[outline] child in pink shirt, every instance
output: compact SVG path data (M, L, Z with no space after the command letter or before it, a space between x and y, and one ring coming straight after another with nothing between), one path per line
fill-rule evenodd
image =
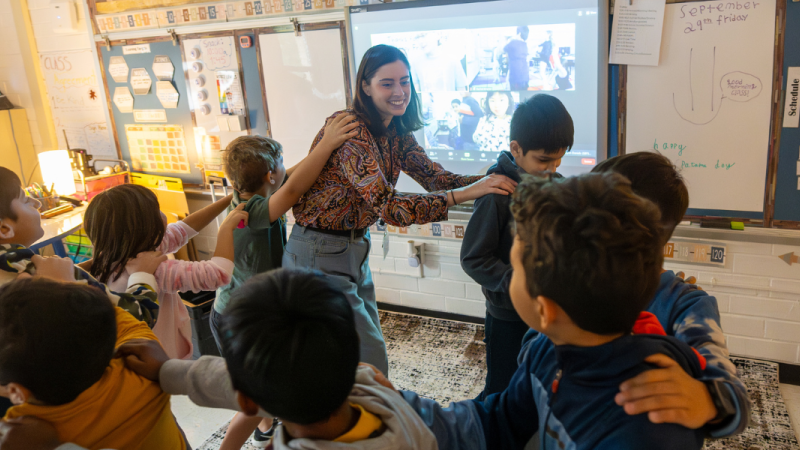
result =
M154 193L144 186L128 184L112 188L96 196L87 209L83 225L94 247L94 255L89 272L112 289L116 286L126 286L131 282L143 282L158 287L159 315L153 330L170 357L184 359L192 357L192 331L188 312L178 293L189 291L212 291L229 283L233 269L233 231L241 221L247 222L247 213L238 207L229 214L219 229L215 255L208 261L195 262L171 259L161 263L154 275L138 273L131 275L126 268L128 261L139 253L156 250L166 254L175 253L230 205L231 197L226 197L188 216L184 220L167 225L165 215L159 211L159 203ZM145 276L148 280L137 280Z

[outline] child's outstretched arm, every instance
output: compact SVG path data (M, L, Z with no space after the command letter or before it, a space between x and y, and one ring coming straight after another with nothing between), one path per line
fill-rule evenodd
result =
M229 195L187 216L183 221L188 226L197 231L201 230L207 226L218 216L223 213L230 204L233 195Z
M194 261L168 260L159 266L155 276L159 283L158 288L160 292L171 293L179 292L213 290L230 283L234 265L233 261L234 255L233 231L242 220L246 226L248 219L248 213L243 210L246 204L242 203L228 215L221 225L219 229L215 254L209 261Z
M243 210L247 203L240 203L235 209L228 214L222 223L219 228L216 247L214 256L223 258L234 261L234 243L233 232L242 221L246 227L249 217L249 213Z
M338 149L345 142L356 135L358 123L351 114L341 114L327 122L322 138L306 158L295 166L287 170L287 182L270 197L269 204L270 222L276 221L298 201L301 196L311 188L334 150Z
M158 342L145 340L132 340L117 348L115 357L121 357L128 369L149 380L159 382L163 390L170 395L187 395L197 406L227 409L237 411L241 410L224 358L206 355L195 361L170 359ZM261 410L258 416L271 417Z

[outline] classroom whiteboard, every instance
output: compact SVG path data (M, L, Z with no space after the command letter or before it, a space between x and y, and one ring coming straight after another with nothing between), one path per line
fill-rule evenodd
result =
M263 79L272 138L281 143L284 150L284 164L288 168L302 160L308 153L314 138L325 123L325 119L335 112L346 108L346 100L340 31L338 27L330 29L303 31L298 37L292 32L265 34L259 35Z
M743 212L763 212L770 133L776 0L726 0L669 4L666 8L660 63L657 67L629 66L627 86L626 153L657 150L671 159L682 172L689 187L691 209Z
M84 149L97 158L117 158L117 150L105 114L106 104L103 90L95 72L95 60L91 50L44 53L40 55L42 73L53 116L59 148L66 149L68 145L64 138L65 131L70 148Z

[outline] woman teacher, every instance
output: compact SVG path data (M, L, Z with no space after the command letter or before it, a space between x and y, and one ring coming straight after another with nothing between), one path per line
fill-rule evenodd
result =
M358 70L353 111L340 111L331 116L349 112L357 117L357 134L331 155L317 181L293 208L296 223L292 230L283 258L283 267L304 267L319 270L336 278L354 311L356 325L361 341L361 360L374 365L384 373L388 373L388 362L377 309L374 286L369 266L370 238L368 228L381 219L394 226L407 226L447 220L448 207L492 193L507 195L514 190L515 182L503 176L459 176L444 170L442 166L431 161L411 133L423 127L421 109L406 56L397 48L378 44L366 52ZM405 172L432 194L401 194L394 190L401 170ZM322 137L324 126L312 144L312 149Z

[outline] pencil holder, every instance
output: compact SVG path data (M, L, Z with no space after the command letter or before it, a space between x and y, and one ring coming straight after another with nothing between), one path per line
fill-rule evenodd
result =
M39 211L41 213L59 206L60 200L58 196L53 196L49 197L38 198L41 204Z

